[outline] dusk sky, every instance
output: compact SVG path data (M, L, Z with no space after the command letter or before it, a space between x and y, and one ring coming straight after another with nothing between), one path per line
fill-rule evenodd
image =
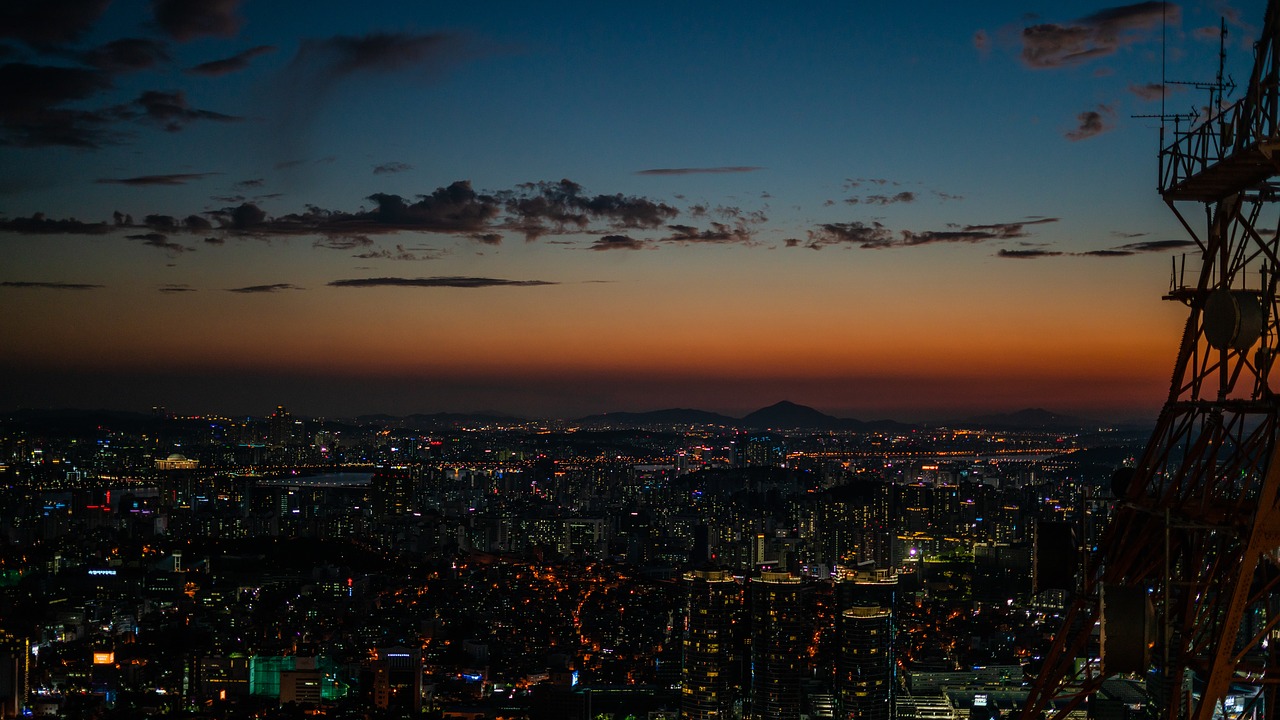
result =
M514 3L9 0L0 9L0 405L267 414L279 403L304 416L487 410L540 418L687 406L739 415L786 398L844 417L926 420L1039 407L1101 419L1152 420L1164 398L1187 309L1159 299L1189 238L1156 192L1158 131L1161 106L1162 53L1168 80L1209 81L1216 74L1220 18L1227 21L1227 73L1245 85L1265 3L748 3ZM1206 92L1178 84L1165 98L1168 113L1204 112Z

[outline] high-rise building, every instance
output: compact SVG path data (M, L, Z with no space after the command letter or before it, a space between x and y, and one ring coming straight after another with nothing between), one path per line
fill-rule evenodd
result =
M416 491L422 471L416 466L395 465L379 467L370 482L370 487L374 513L380 516L398 515L410 512L414 509Z
M30 644L27 639L15 636L0 629L0 718L17 718L21 716L30 692L29 684L30 666Z
M841 706L841 717L850 720L888 720L892 717L893 695L892 613L888 608L872 607L856 607L843 611L840 618L840 649L837 667L837 685Z
M840 717L848 719L887 720L891 715L894 698L894 632L895 612L898 589L898 576L886 570L873 570L866 567L857 570L841 568L835 586L837 611L835 628L839 646L836 667L836 686L842 709Z
M750 583L752 632L752 697L751 717L755 720L795 720L799 718L801 706L800 687L808 666L808 645L813 633L805 611L804 596L805 587L800 578L787 573L765 571Z
M688 588L688 600L685 633L683 642L681 720L721 720L730 717L734 699L731 667L733 659L732 635L734 618L741 605L741 589L730 572L719 570L694 570L684 575Z
M292 434L293 428L293 423L291 415L283 406L278 406L275 411L269 418L269 431L268 444L277 447L282 447L290 444L293 440Z

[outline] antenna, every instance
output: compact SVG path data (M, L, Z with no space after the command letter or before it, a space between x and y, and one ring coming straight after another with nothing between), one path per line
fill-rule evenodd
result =
M1236 85L1230 76L1224 76L1224 71L1226 56L1225 44L1228 32L1224 17L1220 21L1220 43L1217 73L1213 82L1193 81L1165 81L1165 84L1186 86L1207 91L1209 98L1208 105L1210 117L1214 115L1222 109L1225 97L1236 89Z
M1138 114L1129 116L1133 118L1152 118L1161 120L1158 139L1161 164L1164 160L1165 140L1165 127L1168 122L1173 121L1173 142L1178 142L1183 135L1182 122L1186 121L1189 132L1201 115L1194 105L1185 113L1168 113L1166 106L1168 87L1172 85L1190 87L1208 92L1207 112L1210 119L1223 110L1225 99L1237 89L1235 82L1225 71L1227 27L1224 17L1220 19L1220 38L1217 73L1213 82L1197 81L1179 81L1167 79L1167 2L1162 2L1161 98L1161 110L1159 114ZM1159 172L1163 178L1164 170L1162 163Z

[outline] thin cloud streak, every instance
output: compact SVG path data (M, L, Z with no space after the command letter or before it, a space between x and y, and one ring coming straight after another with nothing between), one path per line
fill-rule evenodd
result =
M276 284L258 285L227 289L228 292L243 294L266 294L292 290L302 290L302 288L289 283L274 283Z
M765 168L757 166L724 166L720 167L692 168L659 168L636 171L636 175L665 176L700 174L722 174L755 172Z
M99 178L95 182L99 184L117 184L131 186L170 186L183 185L191 181L197 180L212 176L219 173L179 173L175 174L150 175L125 178Z
M556 285L561 283L541 280L515 280L496 278L453 276L438 276L419 278L387 277L346 279L332 281L327 284L333 287L393 287L454 288L521 287L530 287Z
M26 281L1 281L0 287L6 287L24 289L80 290L98 289L104 287L103 285L93 284L58 282Z
M259 45L232 56L199 64L190 68L185 72L189 74L213 77L221 76L247 69L251 61L258 56L273 52L278 48L271 45Z

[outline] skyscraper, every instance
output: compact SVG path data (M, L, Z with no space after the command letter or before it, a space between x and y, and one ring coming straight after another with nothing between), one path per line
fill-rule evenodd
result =
M856 607L843 611L840 618L840 650L837 668L837 688L841 704L841 717L850 720L888 720L892 715L893 691L892 617L890 609L878 607Z
M752 666L752 702L751 717L755 720L794 720L800 717L800 688L808 663L807 645L812 633L803 602L804 586L799 578L784 572L766 572L751 580Z
M681 714L682 720L720 720L729 717L734 699L730 669L733 652L731 638L734 616L741 605L740 587L729 572L718 570L695 570L685 574L688 591L687 617L683 644Z
M842 568L835 587L837 607L836 626L839 648L836 670L836 688L842 707L841 717L846 719L887 720L891 717L894 698L894 627L898 577L885 570L855 570Z

